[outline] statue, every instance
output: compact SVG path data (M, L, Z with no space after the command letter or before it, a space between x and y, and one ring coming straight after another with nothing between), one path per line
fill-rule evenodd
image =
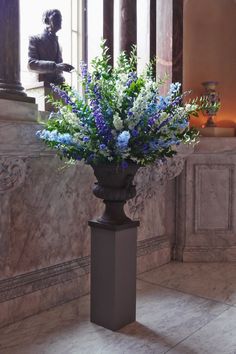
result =
M75 68L72 65L63 63L61 50L58 42L58 38L55 34L61 29L62 17L60 11L56 9L48 10L43 14L43 22L47 25L43 33L39 35L35 36L31 36L29 41L28 64L29 70L38 73L38 80L43 81L47 83L62 84L65 80L63 76L62 71L69 72Z

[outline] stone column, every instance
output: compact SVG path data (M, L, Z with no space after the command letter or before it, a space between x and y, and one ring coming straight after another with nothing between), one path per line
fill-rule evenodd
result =
M82 24L82 60L86 63L88 63L88 36L87 11L87 0L82 0L82 20L81 18Z
M169 88L169 83L177 81L182 82L183 64L183 0L172 0L168 1L164 0L156 0L157 14L157 20L156 24L157 28L157 55L159 59L157 63L157 71L158 75L162 78L166 74L168 74L168 79L165 85L162 86L161 91L160 89L161 94L166 94Z
M34 102L34 99L27 97L21 84L20 79L20 40L19 17L19 0L0 0L0 71L0 98L17 100L30 102Z
M156 0L150 0L150 60L153 60L156 56ZM154 76L156 76L156 71L154 66Z
M174 82L178 82L182 83L183 81L183 0L173 0L173 44L172 65L172 81Z
M121 11L120 26L121 30L120 39L120 50L122 51L126 51L129 55L132 45L136 45L137 41L137 11L136 0L121 0Z
M109 48L108 53L111 57L110 62L111 65L113 65L113 45L114 21L114 0L103 0L103 38L106 39L106 44L108 48Z

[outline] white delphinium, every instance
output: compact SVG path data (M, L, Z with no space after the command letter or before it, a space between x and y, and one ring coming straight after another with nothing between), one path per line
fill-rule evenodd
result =
M123 126L123 122L118 113L115 113L113 119L113 124L115 128L115 129L119 131L123 129L124 125Z
M80 125L80 121L78 116L75 113L66 111L65 114L63 111L62 113L66 119L66 120L71 126L76 128L77 127Z
M124 73L123 73L121 74L120 74L118 79L115 84L116 91L117 93L116 102L116 106L119 111L122 107L122 103L123 105L124 98L126 94L126 83L128 79L128 74Z
M156 93L157 89L156 83L151 80L148 80L140 91L140 92L137 97L133 102L133 106L130 110L131 114L133 115L128 118L128 125L129 129L133 129L139 122L148 106Z

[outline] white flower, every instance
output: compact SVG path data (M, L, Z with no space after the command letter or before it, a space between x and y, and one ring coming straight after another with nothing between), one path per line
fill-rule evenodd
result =
M120 131L121 130L124 128L123 122L121 118L119 117L118 113L115 113L113 120L113 124L116 130Z
M160 122L165 121L163 120L167 119L168 115L166 112L162 112L160 115Z
M65 113L64 114L64 115L68 123L75 127L78 127L80 125L80 121L78 116L75 113L71 112L67 112Z
M185 108L187 112L192 112L197 110L198 108L199 107L195 104L187 104L186 103Z
M129 129L133 129L139 122L143 116L144 113L156 93L157 89L156 83L150 80L145 83L145 84L140 91L137 97L133 102L133 106L130 111L134 114L132 116L127 118L127 122L129 127Z

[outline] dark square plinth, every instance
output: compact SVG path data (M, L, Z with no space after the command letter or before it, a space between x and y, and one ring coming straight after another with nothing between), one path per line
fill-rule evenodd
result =
M117 330L126 325L135 321L136 315L136 261L137 239L137 228L140 222L131 222L127 224L119 225L107 225L94 221L88 221L91 228L91 321L108 329Z

